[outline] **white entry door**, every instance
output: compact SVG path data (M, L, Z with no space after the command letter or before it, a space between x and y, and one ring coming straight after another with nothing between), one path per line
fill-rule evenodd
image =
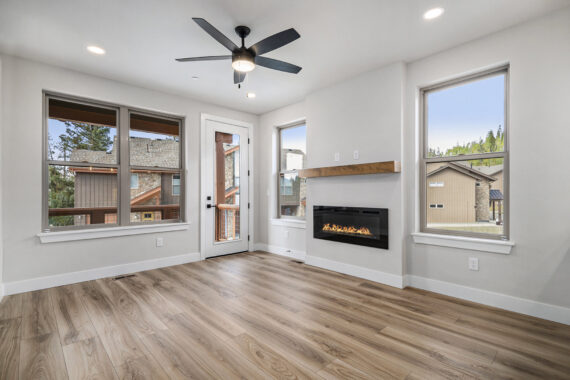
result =
M203 211L205 215L203 228L205 229L205 257L211 257L239 252L248 251L249 220L248 165L248 128L206 119L205 123L205 172L203 176L205 183L204 192L205 202Z

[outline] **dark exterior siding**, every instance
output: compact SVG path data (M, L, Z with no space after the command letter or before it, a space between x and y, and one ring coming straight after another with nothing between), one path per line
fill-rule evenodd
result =
M75 182L75 208L92 207L114 207L118 205L117 175L113 174L102 174L80 173L76 173Z

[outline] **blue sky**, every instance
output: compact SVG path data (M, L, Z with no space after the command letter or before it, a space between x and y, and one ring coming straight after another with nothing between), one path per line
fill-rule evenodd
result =
M50 143L54 145L59 142L59 136L65 133L66 127L64 122L54 119L48 119L48 134L50 138ZM135 137L147 138L154 139L164 139L169 137L165 135L136 131L130 131L130 136ZM110 127L109 135L112 141L117 134L117 129ZM54 159L59 159L58 155L60 154L56 150ZM110 151L112 147L110 147L109 150Z
M283 129L281 135L282 148L287 149L299 149L306 153L306 127L304 124L303 126Z
M443 151L456 145L478 140L484 138L491 128L495 133L500 124L504 131L504 75L501 74L454 87L432 92L427 95L428 117L428 147Z

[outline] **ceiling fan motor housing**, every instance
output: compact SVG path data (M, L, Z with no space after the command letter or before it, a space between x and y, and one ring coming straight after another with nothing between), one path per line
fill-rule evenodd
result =
M247 72L252 70L255 66L255 54L251 50L244 47L241 47L232 53L232 66L237 70L243 72Z

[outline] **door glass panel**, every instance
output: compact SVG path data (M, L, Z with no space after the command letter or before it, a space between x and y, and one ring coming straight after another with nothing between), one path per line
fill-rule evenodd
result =
M214 190L216 203L215 214L215 241L220 242L236 240L240 240L240 136L237 134L231 134L220 132L215 132L215 157Z

